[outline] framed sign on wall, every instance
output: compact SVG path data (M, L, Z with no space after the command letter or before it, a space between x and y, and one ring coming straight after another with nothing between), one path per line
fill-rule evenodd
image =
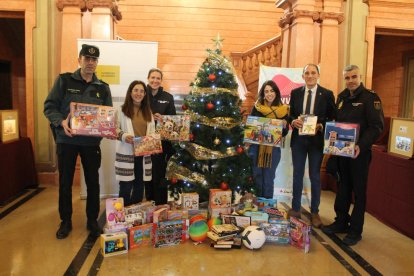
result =
M18 115L18 111L16 110L0 110L0 127L1 133L0 137L2 142L6 142L19 139L19 130Z
M414 119L402 118L391 118L390 129L390 133L388 147L388 152L392 153L405 158L412 158L414 153L413 149L414 135Z

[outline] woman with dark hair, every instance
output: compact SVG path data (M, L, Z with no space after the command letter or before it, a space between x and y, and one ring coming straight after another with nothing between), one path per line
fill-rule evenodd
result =
M274 188L274 181L277 167L280 161L281 155L281 151L280 147L275 147L263 145L251 144L248 153L254 164L253 170L256 187L258 191L257 195L266 198L273 198ZM270 118L282 120L283 122L283 128L282 137L286 136L288 132L288 127L287 120L289 113L289 106L281 103L281 94L279 89L274 81L270 80L264 83L260 89L258 99L255 104L250 115L253 116ZM267 138L266 142L272 139L271 138Z
M169 93L163 90L162 84L163 74L161 70L157 68L151 68L148 73L148 90L151 109L155 120L162 123L162 115L176 115L176 111L173 96ZM153 175L152 184L146 194L147 199L155 200L157 205L167 203L167 189L165 175L167 163L169 159L174 153L173 147L169 141L162 141L163 154L156 154L151 156L153 164Z
M115 168L116 178L119 182L119 197L123 197L125 206L143 201L144 181L151 181L151 176L152 165L150 156L134 156L134 148L133 150L134 137L150 135L155 132L155 126L154 119L152 115L148 98L147 88L144 82L135 80L129 86L126 95L124 103L117 111L117 136Z

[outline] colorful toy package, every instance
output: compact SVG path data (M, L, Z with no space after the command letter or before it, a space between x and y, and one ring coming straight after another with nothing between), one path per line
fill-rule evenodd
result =
M176 245L181 243L188 239L188 220L178 220L174 221L165 221L157 223L154 223L153 232L153 246L157 248L162 247Z
M149 224L145 224L137 226L131 227L129 230L129 248L132 249L144 246L150 245L152 242L152 232L153 224L151 223Z
M115 108L109 106L105 106L72 102L70 105L70 109L71 117L70 121L73 134L78 135L90 136L109 137L116 137L115 112Z
M305 253L308 253L310 248L310 238L311 226L302 220L291 216L290 221L290 244L300 249L303 249Z
M156 132L160 134L163 140L178 141L189 141L190 125L190 115L162 115L162 123L157 124Z
M124 232L117 232L119 233L107 234L102 234L100 238L101 248L102 255L105 257L116 255L123 254L128 252L128 241L127 234Z
M324 143L324 147L323 151L325 154L340 155L338 156L353 157L355 154L355 146L358 140L359 130L359 124L350 123L332 122L327 122L325 128Z
M135 156L141 156L162 153L162 147L161 138L159 134L153 134L146 136L134 137L134 152Z
M290 224L289 221L285 220L277 220L272 223L260 223L259 226L264 230L266 237L266 242L281 244L288 244L290 243L290 239L289 228Z
M275 199L269 199L261 197L258 197L256 203L257 201L258 210L261 211L266 207L272 207L277 208L277 200Z
M110 198L106 199L106 218L107 224L108 226L112 226L118 224L124 224L125 222L125 218L124 203L123 198Z
M193 192L194 193L183 193L181 194L182 202L182 208L185 209L199 209L199 196L197 193Z
M281 141L282 140L283 122L282 120L268 118L264 117L248 116L247 118L245 131L244 132L244 142L255 144L260 144L264 145L280 147Z
M231 207L232 192L231 190L211 189L210 188L209 203L209 209L222 208L226 208Z

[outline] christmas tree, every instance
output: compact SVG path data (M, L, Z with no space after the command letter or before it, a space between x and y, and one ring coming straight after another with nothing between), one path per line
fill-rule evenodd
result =
M241 102L237 90L238 85L235 79L232 65L228 59L222 55L221 46L222 39L218 36L215 40L216 50L207 49L208 55L198 72L189 95L185 98L182 109L191 116L190 142L180 142L176 149L176 154L172 156L168 164L166 176L169 183L170 195L177 200L181 192L197 192L203 201L208 199L209 189L218 188L225 190L229 189L243 194L247 192L255 193L254 181L252 171L252 163L245 151L243 143L244 129L242 125L242 115L240 111Z

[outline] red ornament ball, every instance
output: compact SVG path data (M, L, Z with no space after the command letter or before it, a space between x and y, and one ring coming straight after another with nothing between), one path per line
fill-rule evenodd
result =
M214 81L216 79L216 75L214 74L209 74L208 78L210 81Z
M189 140L192 141L193 141L195 137L194 134L190 133L189 136Z
M238 153L240 154L244 152L244 148L240 146L239 147L238 146L236 150L237 152Z
M213 108L215 107L213 103L209 102L211 103L207 103L206 108L209 110L215 109Z
M185 104L182 105L182 110L184 110L184 111L188 109L188 106Z
M172 184L176 184L178 181L178 179L177 178L173 178L170 180Z
M229 186L228 188L228 183L223 181L222 183L221 181L220 188L223 190L228 190Z
M249 176L248 179L250 182L253 182L253 177L251 176Z

